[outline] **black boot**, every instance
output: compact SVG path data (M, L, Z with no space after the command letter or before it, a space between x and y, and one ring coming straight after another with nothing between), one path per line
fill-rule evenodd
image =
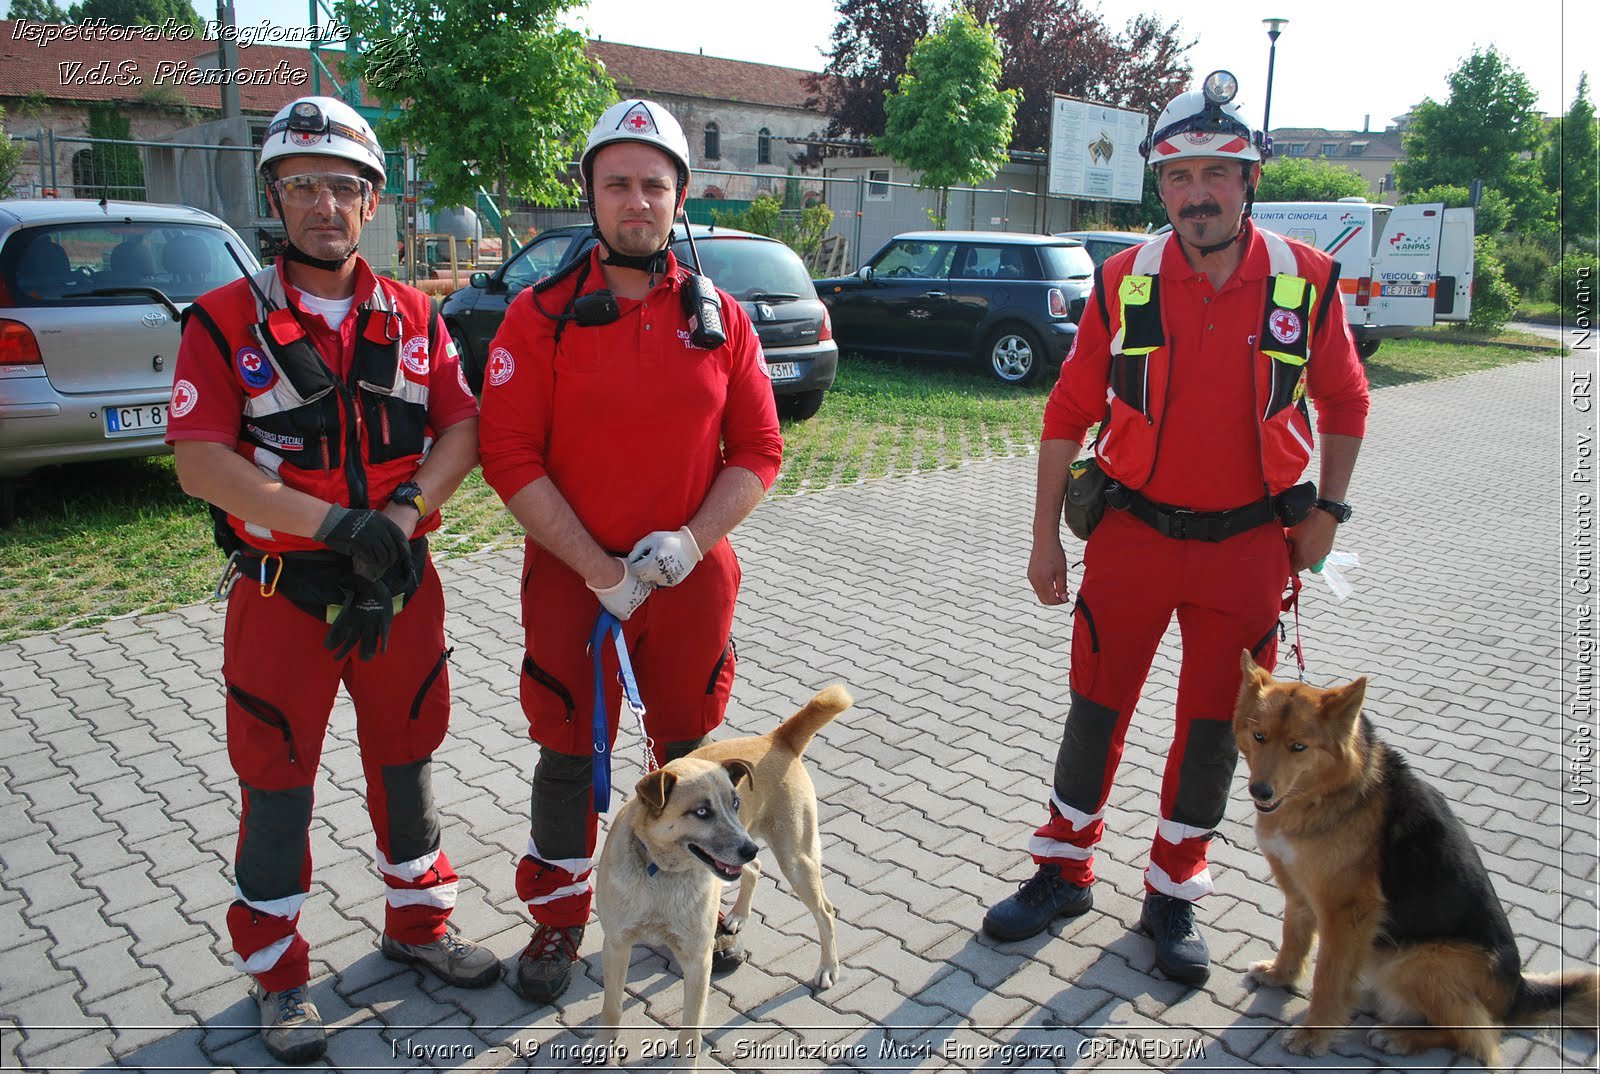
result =
M1017 892L991 907L985 916L982 927L986 934L997 940L1014 941L1025 939L1042 932L1055 917L1077 917L1092 908L1093 898L1089 887L1075 885L1061 878L1059 866L1053 863L1041 864L1035 875L1020 886Z
M1154 892L1147 892L1138 926L1139 931L1153 938L1156 952L1156 964L1169 978L1191 985L1203 984L1209 976L1209 949L1195 922L1193 902Z

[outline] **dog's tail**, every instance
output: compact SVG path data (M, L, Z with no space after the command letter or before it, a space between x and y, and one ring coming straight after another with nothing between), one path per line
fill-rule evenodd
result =
M1521 980L1511 1009L1506 1018L1507 1024L1524 1024L1559 1021L1568 1026L1595 1029L1600 1020L1600 973L1587 970L1570 970L1561 973L1526 975Z
M772 739L797 755L803 752L816 733L852 704L853 699L843 685L835 684L820 692L772 733Z

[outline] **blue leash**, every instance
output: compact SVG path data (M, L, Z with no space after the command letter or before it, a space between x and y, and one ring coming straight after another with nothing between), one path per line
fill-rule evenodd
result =
M602 608L592 631L589 644L593 670L593 706L592 717L594 756L592 767L593 807L597 813L609 813L611 785L611 739L605 700L603 668L603 651L606 634L610 634L618 658L619 674L626 703L641 723L646 711L640 695L637 680L632 668L620 621L606 609Z

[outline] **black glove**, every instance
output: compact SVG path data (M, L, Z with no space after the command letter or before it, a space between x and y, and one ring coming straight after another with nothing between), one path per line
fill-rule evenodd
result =
M382 583L357 576L350 579L353 589L347 589L342 606L327 634L324 643L337 659L343 659L359 646L358 659L368 660L385 651L394 613L392 594Z
M349 509L334 505L330 509L314 537L336 552L351 557L356 575L364 579L377 580L401 557L409 557L409 544L402 530L390 519L378 511L366 509Z

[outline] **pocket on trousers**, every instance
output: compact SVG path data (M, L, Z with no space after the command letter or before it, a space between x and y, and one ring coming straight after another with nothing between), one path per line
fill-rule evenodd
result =
M1092 611L1080 593L1075 603L1069 679L1072 689L1084 696L1092 696L1100 660L1100 640Z

